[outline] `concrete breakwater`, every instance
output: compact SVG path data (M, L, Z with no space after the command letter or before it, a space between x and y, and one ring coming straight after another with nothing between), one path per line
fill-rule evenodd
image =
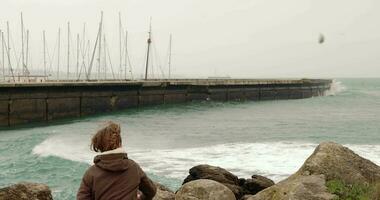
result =
M275 80L265 79L172 79L168 80L158 80L136 81L104 81L82 82L57 82L35 83L8 83L0 84L0 127L4 127L37 122L49 122L58 119L80 117L137 107L151 105L178 103L199 100L227 101L232 100L250 100L254 101L267 100L296 99L309 98L315 96L322 96L331 86L332 80L324 79Z

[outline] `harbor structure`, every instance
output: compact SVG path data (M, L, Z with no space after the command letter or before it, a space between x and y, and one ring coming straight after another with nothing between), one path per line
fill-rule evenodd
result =
M0 127L7 127L38 122L47 123L61 119L71 119L98 114L102 114L134 108L143 107L153 105L183 103L193 101L254 101L275 100L308 98L318 96L322 96L330 89L332 81L327 79L296 79L292 80L248 79L152 79L150 80L120 81L50 82L34 83L0 84Z
M76 33L76 45L72 40L71 22L67 22L67 32L58 27L54 51L49 51L46 31L42 31L42 46L41 51L43 55L42 65L43 69L33 73L29 59L30 51L30 31L25 27L22 12L21 16L21 52L16 52L15 48L11 48L11 38L9 22L7 22L6 31L0 28L1 49L0 108L0 127L7 127L38 122L45 123L61 119L70 119L132 108L154 105L180 103L192 101L229 101L233 100L250 101L293 99L309 98L315 96L322 96L330 89L332 80L324 79L234 79L230 77L210 77L206 79L177 79L173 77L172 52L172 37L170 33L167 64L168 72L166 78L161 68L161 77L155 77L153 73L153 56L154 44L151 18L149 24L146 54L144 58L144 73L140 80L134 78L132 71L132 66L128 52L128 32L124 27L119 12L119 65L112 64L110 53L103 21L103 12L101 12L97 35L92 44L86 35L87 31L86 25L84 22L82 36ZM61 65L66 66L63 75L60 69ZM61 52L66 52L66 59L61 58ZM75 70L69 65L75 60ZM67 47L67 51L61 50L61 46ZM67 63L60 63L63 59ZM64 43L67 37L66 46ZM21 62L17 59L20 56ZM74 51L70 48L76 48Z

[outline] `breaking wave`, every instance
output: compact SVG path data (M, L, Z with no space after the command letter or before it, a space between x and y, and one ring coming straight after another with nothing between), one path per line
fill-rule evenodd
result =
M129 156L140 164L147 172L155 174L159 176L183 180L187 175L190 168L199 164L207 164L219 166L225 168L240 177L247 178L254 174L259 174L269 177L277 182L287 177L298 170L307 158L313 151L318 144L313 143L291 142L269 142L267 143L237 143L223 144L204 147L169 149L139 149L135 148L127 149ZM54 156L69 160L91 164L93 158L96 154L90 151L88 147L78 140L55 136L47 139L33 148L33 153L39 156ZM354 145L348 144L347 146L360 155L375 162L380 165L380 145Z

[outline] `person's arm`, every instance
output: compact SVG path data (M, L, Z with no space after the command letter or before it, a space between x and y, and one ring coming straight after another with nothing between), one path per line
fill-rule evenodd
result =
M78 191L77 194L77 200L91 200L93 199L92 194L92 186L91 181L92 179L87 171L84 175Z
M140 182L139 189L143 194L143 198L141 199L148 200L152 200L156 193L156 187L152 180L150 180L142 169L138 165L140 177Z

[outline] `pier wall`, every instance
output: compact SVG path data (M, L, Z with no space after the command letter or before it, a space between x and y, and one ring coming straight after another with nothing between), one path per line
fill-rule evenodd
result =
M194 79L192 80L162 80L110 82L80 82L25 84L0 84L0 127L6 127L36 122L48 122L59 119L80 117L145 106L154 105L180 103L192 101L212 100L213 101L230 101L234 100L249 101L276 100L309 98L315 96L322 96L330 87L332 80L312 80L308 79L296 80L220 80Z

